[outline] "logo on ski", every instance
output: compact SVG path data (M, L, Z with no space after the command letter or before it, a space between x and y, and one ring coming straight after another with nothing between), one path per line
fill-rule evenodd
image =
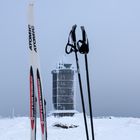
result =
M28 30L29 30L29 47L31 51L34 48L34 51L37 52L37 47L36 48L35 29L34 26L28 25ZM32 44L32 43L34 43ZM33 45L33 46L32 45Z
M31 51L32 49L32 36L31 29L31 25L28 25L29 38L29 47Z
M35 35L35 30L34 26L30 26L32 27L32 31L33 41L34 51L37 52L36 42Z

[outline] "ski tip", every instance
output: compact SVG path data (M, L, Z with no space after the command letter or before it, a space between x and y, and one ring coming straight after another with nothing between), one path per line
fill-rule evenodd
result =
M28 5L28 14L27 12L28 16L28 24L30 25L34 25L34 1L30 1Z
M29 6L33 7L34 5L34 0L33 0L29 2Z
M34 3L29 3L29 6L32 7L34 6Z

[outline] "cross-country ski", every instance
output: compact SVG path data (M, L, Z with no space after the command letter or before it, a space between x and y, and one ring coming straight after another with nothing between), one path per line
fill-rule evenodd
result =
M36 130L37 132L36 125L37 109L36 105L38 101L39 108L40 120L41 130L41 134L42 140L47 140L47 133L46 118L46 104L44 101L43 96L43 92L41 79L40 70L39 59L36 42L35 31L34 22L33 11L34 5L32 2L30 5L29 3L28 16L28 26L29 38L29 42L30 60L30 112L31 130L31 140L36 140ZM38 93L38 97L37 95Z

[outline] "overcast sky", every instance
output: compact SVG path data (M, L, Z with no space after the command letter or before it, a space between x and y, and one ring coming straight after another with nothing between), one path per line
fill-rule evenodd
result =
M35 13L35 22L37 45L39 52L40 58L42 79L43 83L44 95L47 101L47 112L52 111L52 104L51 100L52 90L52 79L51 70L55 68L56 64L65 54L64 50L68 35L72 25L77 24L78 26L83 25L85 26L88 36L90 45L90 52L88 55L91 86L92 95L93 111L94 116L105 116L109 115L118 116L127 116L140 117L140 52L140 0L61 0L58 1L54 0L36 0L34 9ZM0 116L11 116L13 108L15 111L15 115L25 116L29 116L29 58L28 45L27 14L28 0L1 0L0 3L0 76ZM76 91L77 99L77 110L81 111L81 106L79 96L79 91L78 87ZM84 56L80 55L81 72L84 77L83 57ZM74 62L74 55L69 55L68 59ZM80 27L77 30L77 37L80 38Z

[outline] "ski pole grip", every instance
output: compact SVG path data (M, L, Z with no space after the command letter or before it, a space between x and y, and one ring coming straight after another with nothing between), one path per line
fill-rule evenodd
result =
M84 26L81 26L82 36L82 40L79 40L77 43L78 49L81 54L87 54L89 51L89 47L87 35L85 30Z
M76 42L76 37L75 32L77 25L76 24L72 26L72 31L71 29L72 35L73 36L71 36L74 43Z

